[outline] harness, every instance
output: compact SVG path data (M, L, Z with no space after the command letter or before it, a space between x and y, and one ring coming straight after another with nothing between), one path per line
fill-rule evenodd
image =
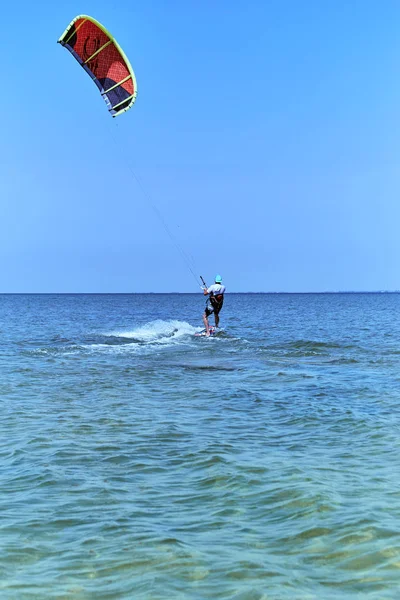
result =
M214 295L211 291L209 298L207 298L206 304L206 308L207 310L209 301L211 305L216 313L218 314L221 309L223 304L224 296L223 294L218 294Z
M218 294L214 295L211 291L210 298L210 302L215 309L220 310L222 306L223 302L223 294Z

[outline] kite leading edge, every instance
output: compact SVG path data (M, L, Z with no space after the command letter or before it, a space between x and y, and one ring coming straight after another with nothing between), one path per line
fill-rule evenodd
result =
M67 48L92 79L98 88L106 103L109 111L113 117L127 111L134 104L137 94L137 85L135 76L128 59L113 36L97 21L90 16L80 15L71 22L57 42Z

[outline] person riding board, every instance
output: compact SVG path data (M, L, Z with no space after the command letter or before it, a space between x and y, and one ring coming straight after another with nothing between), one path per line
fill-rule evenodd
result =
M208 319L209 315L214 314L215 326L217 328L219 324L219 312L221 311L223 304L225 289L226 289L224 285L222 285L222 277L219 275L215 275L215 283L208 288L207 287L203 279L202 279L204 286L203 291L204 295L209 296L203 316L203 320L206 331L206 336L210 336L210 328Z

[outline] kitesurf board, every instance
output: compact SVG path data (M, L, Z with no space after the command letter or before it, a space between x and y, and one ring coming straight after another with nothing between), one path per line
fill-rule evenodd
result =
M206 337L206 331L204 328L202 331L198 332L197 331L194 335L198 337ZM210 336L216 335L218 332L216 328L212 326L210 328Z

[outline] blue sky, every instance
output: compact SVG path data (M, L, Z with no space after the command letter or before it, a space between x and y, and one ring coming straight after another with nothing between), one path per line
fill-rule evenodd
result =
M229 291L281 291L400 290L400 35L400 4L397 0L373 1L211 1L93 2L22 2L4 6L1 44L3 93L1 98L3 119L0 149L0 228L1 292L132 292L199 291L196 282L176 246L182 249L193 270L210 281L216 272L221 273ZM112 32L130 59L138 80L138 98L131 111L112 120L97 89L70 54L55 42L77 14L91 14ZM130 169L142 180L146 196L138 186ZM153 207L161 214L171 233L172 241Z

